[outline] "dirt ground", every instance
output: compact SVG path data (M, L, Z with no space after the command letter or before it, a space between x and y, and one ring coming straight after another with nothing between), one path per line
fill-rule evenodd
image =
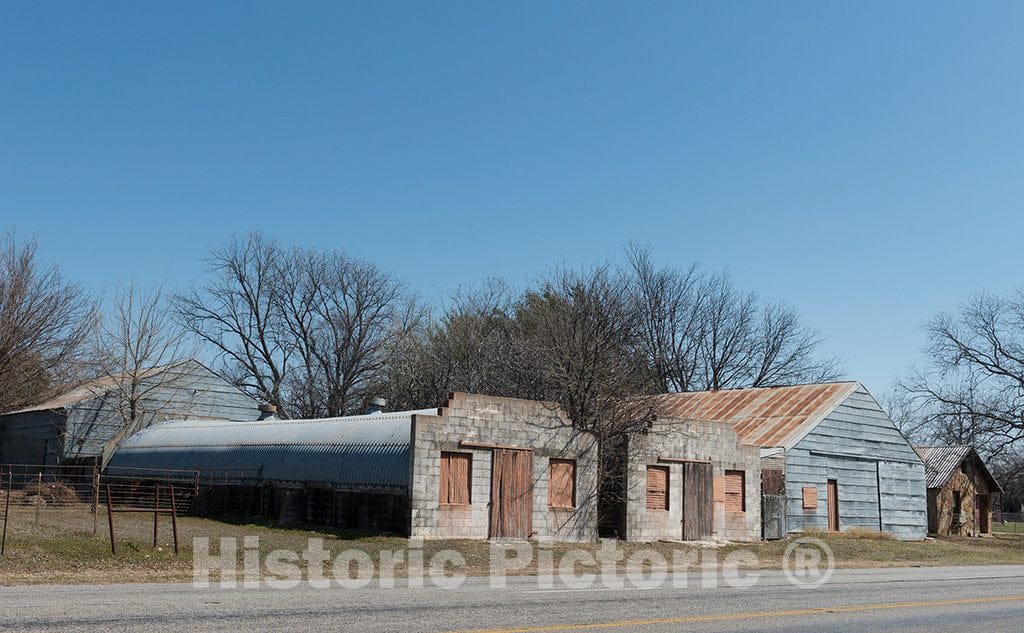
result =
M114 514L114 527L118 551L112 556L105 510L94 515L86 504L64 507L37 507L12 504L6 539L6 553L0 561L0 585L66 583L172 582L192 580L193 537L206 537L212 542L211 553L217 553L221 537L237 537L239 562L245 547L243 537L258 536L261 560L273 550L303 551L311 538L320 540L333 559L343 552L355 550L366 554L376 563L384 552L407 552L411 541L397 536L377 536L312 527L280 528L242 518L206 519L183 516L177 520L181 553L174 555L170 517L160 517L157 546L153 547L153 518L151 514ZM837 566L846 567L1024 564L1024 534L1001 534L985 539L943 538L918 542L900 542L868 532L848 534L813 534L827 543L834 552ZM645 544L614 542L622 562L642 553L661 555L670 569L673 560L714 565L727 560L730 555L740 551L742 566L769 569L780 568L788 541L709 546L662 542ZM468 575L487 575L492 555L491 543L478 541L427 541L422 544L424 560L428 562L441 550L455 551L465 561L458 570ZM544 548L558 565L569 550L578 550L596 558L603 546L599 543L555 544ZM539 549L533 544L533 563L512 573L529 574L538 572ZM403 577L409 572L403 556L397 556L394 577ZM599 562L576 564L578 573L599 571Z

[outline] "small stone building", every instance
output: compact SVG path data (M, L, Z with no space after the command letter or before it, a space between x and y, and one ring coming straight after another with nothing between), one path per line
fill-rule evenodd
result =
M917 452L925 462L926 468L928 527L929 533L939 535L982 536L991 534L993 501L1001 492L1001 488L975 450L969 446L945 446L915 447Z
M788 386L654 395L658 414L683 420L723 422L732 426L742 442L758 445L763 462L761 472L766 503L763 515L766 536L770 525L776 534L797 533L807 529L838 531L860 529L887 532L901 539L925 539L927 528L924 465L907 440L867 390L857 381ZM780 500L778 504L767 503L770 497Z
M695 541L727 540L732 541L757 541L761 535L761 475L760 452L757 446L743 443L730 423L715 421L687 421L673 418L657 417L644 432L630 435L627 441L625 475L625 508L621 536L630 541L678 540Z
M259 514L287 523L308 523L426 538L523 539L590 541L596 538L597 508L597 448L593 435L576 430L561 408L551 403L455 393L443 408L312 420L277 420L196 424L182 420L154 425L124 440L113 453L108 470L144 469L154 477L167 470L196 470L200 491L196 502L199 512Z

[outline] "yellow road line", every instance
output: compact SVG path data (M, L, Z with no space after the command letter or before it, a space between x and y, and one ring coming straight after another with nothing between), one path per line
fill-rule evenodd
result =
M936 606L942 606L1024 601L1024 595L955 599L911 602L902 602L773 611L724 614L697 615L668 618L551 625L495 629L478 629L450 632L453 633L543 633L548 632L647 626L665 624L703 623L774 617L788 617L828 613L843 613Z

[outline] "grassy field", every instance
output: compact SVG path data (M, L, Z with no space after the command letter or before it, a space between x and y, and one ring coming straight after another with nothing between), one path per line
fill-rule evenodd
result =
M111 556L105 513L101 512L95 521L85 506L40 509L37 517L35 508L13 505L7 538L7 552L0 564L0 585L52 583L157 582L187 581L192 579L192 538L206 537L216 544L221 537L237 537L242 550L242 536L259 536L261 554L281 549L299 552L305 548L309 538L320 538L333 557L346 550L360 550L378 562L383 550L406 551L410 542L402 538L309 528L283 529L242 519L218 521L187 517L178 519L181 554L174 556L169 518L162 517L157 548L152 545L152 514L115 514L115 531L118 536L118 555ZM829 544L840 567L863 567L919 565L1024 564L1024 534L1002 534L986 539L943 538L921 542L901 542L868 533L836 535L814 534ZM639 552L657 552L670 561L675 556L703 556L705 561L721 560L740 549L753 554L760 569L780 569L787 541L747 544L730 544L715 548L702 548L680 543L616 543L624 559ZM460 571L469 575L488 574L491 551L487 541L428 541L423 544L424 557L428 562L437 551L454 549L466 560ZM566 551L577 548L596 554L600 544L557 544L551 547L556 565ZM408 573L403 563L395 567L396 578ZM580 572L597 571L596 565L576 567ZM514 573L537 573L535 564Z
M1010 522L1006 523L992 523L992 531L996 533L1013 534L1020 534L1024 535L1024 523L1019 523Z

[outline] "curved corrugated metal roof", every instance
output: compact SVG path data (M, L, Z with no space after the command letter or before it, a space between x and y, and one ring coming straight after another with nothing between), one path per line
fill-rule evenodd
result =
M164 470L199 470L201 478L253 481L269 481L358 486L407 487L409 482L409 454L411 421L414 414L437 414L436 408L423 410L310 420L270 420L250 422L208 421L200 423L188 420L163 422L144 429L122 441L109 460L108 470L137 469L154 472Z

